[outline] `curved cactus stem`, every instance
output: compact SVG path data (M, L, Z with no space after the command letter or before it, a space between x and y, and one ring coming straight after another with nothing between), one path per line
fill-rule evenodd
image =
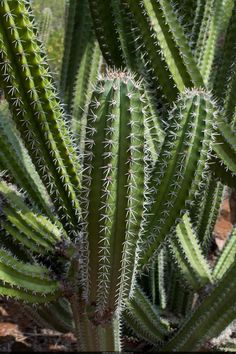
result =
M218 49L217 57L216 58L217 62L213 71L215 75L212 75L214 79L214 83L213 88L215 93L221 104L223 104L225 98L227 93L227 86L230 79L230 75L232 71L233 64L235 60L235 53L234 49L236 44L235 40L236 26L236 4L234 0L224 0L224 15L222 27L223 27L220 35L224 38L219 38Z
M212 158L212 168L215 174L220 177L221 180L227 184L231 185L235 184L234 183L236 172L236 164L235 160L236 148L236 140L234 130L225 119L219 119L218 124L218 133L215 142L213 146L214 154Z
M40 305L35 308L35 306L25 305L24 308L30 315L34 321L44 327L63 333L74 332L74 326L72 314L68 301L63 298L59 298L57 301L53 301L44 305Z
M26 303L31 303L35 305L40 304L46 303L57 300L57 298L61 295L60 293L48 294L43 293L43 294L31 292L27 290L28 291L24 291L24 289L20 289L9 287L7 287L5 283L3 287L0 284L0 296L2 296L8 298L13 298L11 299L22 301Z
M163 341L164 337L168 334L170 329L168 322L161 318L160 314L156 307L157 306L152 305L150 301L144 293L142 289L136 286L134 293L131 299L125 301L126 306L122 314L122 316L125 322L134 333L139 337L154 345L155 345L161 341Z
M200 52L200 55L198 60L198 64L201 73L204 80L205 85L209 84L210 77L214 60L216 53L217 43L222 27L222 20L223 4L222 0L211 0L206 2L206 13L208 17L206 17L207 24L203 21L201 26L208 25L204 28L202 27L203 32L206 34L207 38L201 43L202 45ZM207 8L209 6L209 14Z
M197 351L207 340L217 336L236 318L235 302L236 290L235 282L236 276L236 267L234 262L231 267L219 281L213 290L208 294L191 314L187 318L174 337L162 349L163 352L170 352L174 350L180 352Z
M44 254L48 252L52 252L55 250L55 246L61 242L67 239L67 235L65 233L56 221L54 224L47 218L39 214L34 213L25 203L21 195L11 186L2 181L0 183L0 193L2 201L2 212L5 216L6 220L1 221L2 227L16 240L33 252Z
M182 92L185 87L192 87L194 83L198 87L203 85L203 81L195 63L182 28L174 11L170 4L166 0L154 1L144 1L143 4L133 0L127 0L132 14L134 15L136 24L139 28L146 54L146 60L150 62L153 72L153 76L155 76L168 100L171 102L176 98L178 91Z
M78 197L80 187L79 174L79 164L77 155L64 120L64 113L57 96L49 74L49 70L44 58L35 33L28 7L23 0L11 1L3 0L0 4L0 14L3 19L0 26L0 55L1 59L0 68L0 81L11 109L15 121L34 164L48 191L65 226L69 229L71 224L76 231L78 227L78 216L80 212Z
M47 294L60 293L59 283L56 281L51 279L49 275L49 271L44 267L40 266L36 264L27 264L22 262L18 260L14 257L8 252L0 248L0 281L5 283L14 288L14 287L22 289L23 292L31 291L33 293L41 295Z
M33 165L25 147L21 140L17 130L13 122L10 117L5 105L1 104L0 107L0 169L9 171L15 182L23 188L28 194L33 202L44 212L50 217L52 217L52 207L49 196Z
M140 268L144 267L151 259L155 254L163 241L169 234L174 224L188 204L188 200L192 201L198 190L199 183L202 179L205 173L207 166L208 154L211 148L211 140L213 135L212 126L216 112L213 103L209 95L201 91L197 91L193 90L188 92L180 97L177 105L170 114L170 125L167 131L166 135L159 158L153 170L150 185L150 197L148 213L145 229L145 235L140 256Z
M207 1L203 0L197 0L196 10L195 13L191 35L191 48L192 46L195 50L202 23L204 17L205 3Z
M190 220L187 214L182 217L182 221L178 225L176 229L176 236L171 238L170 243L170 248L173 258L175 258L183 276L186 280L188 285L196 291L203 287L207 284L211 284L213 281L211 270L204 256L201 248L194 233Z
M63 58L60 84L62 93L64 93L64 97L65 101L68 106L68 110L71 114L76 81L78 83L77 75L78 71L91 69L91 62L94 49L97 45L92 23L92 20L89 8L89 1L87 0L78 1L70 0L68 10L68 16L66 26L64 54ZM81 92L76 90L77 94L83 95L83 87L80 87ZM89 75L88 70L85 74ZM78 74L80 77L81 73Z
M108 0L89 0L90 7L94 25L94 27L99 44L104 57L108 65L114 66L120 70L124 65L124 61L120 43L119 36L114 26L114 15L112 11L112 1Z
M235 261L236 251L236 228L234 228L226 242L222 251L217 260L217 262L214 267L213 275L216 281L219 281L228 270Z
M99 82L92 98L86 131L83 185L83 199L85 230L87 234L89 251L89 262L88 266L89 278L89 302L97 304L102 312L107 306L112 312L116 308L121 306L122 299L129 294L133 286L136 264L133 260L137 257L137 251L140 239L140 231L144 207L145 161L145 152L144 129L145 112L144 108L146 103L141 84L135 82L130 74L119 72L108 72L107 77Z
M204 11L202 15L201 25L200 28L198 26L198 31L196 34L197 38L195 50L195 58L199 65L200 64L203 56L207 40L207 35L209 31L211 21L213 13L214 0L204 0Z
M224 113L227 120L229 122L232 124L232 128L235 129L236 127L236 106L235 102L236 96L235 92L236 88L236 62L234 62L232 68L231 74L229 80L225 97L224 106Z
M163 14L169 27L169 31L170 31L173 37L176 46L179 52L179 54L182 59L183 63L185 67L185 70L188 74L190 78L190 82L187 81L185 84L185 87L192 87L193 85L196 87L203 87L203 81L194 59L190 48L187 40L186 39L180 24L173 10L169 1L165 0L159 0L160 6L160 10L162 9ZM166 43L168 43L168 36L167 32L168 26L165 31L163 28L163 34L166 35ZM153 8L157 16L158 10L153 1ZM181 59L177 59L176 55L176 66L180 65ZM174 49L172 47L173 59L175 58ZM186 75L183 70L182 76ZM170 62L169 66L174 64ZM159 40L161 44L161 36ZM170 43L170 49L172 46ZM188 5L190 2L188 0ZM179 71L182 72L182 70Z

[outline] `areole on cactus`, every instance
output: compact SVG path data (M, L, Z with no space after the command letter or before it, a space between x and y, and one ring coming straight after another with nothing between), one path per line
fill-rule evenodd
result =
M38 323L61 332L73 332L77 339L78 351L95 352L130 351L125 339L132 333L143 349L161 351L188 351L211 348L211 338L219 335L235 318L235 228L214 265L209 262L209 247L213 238L212 232L222 198L224 186L234 187L236 170L235 136L235 56L233 48L235 43L235 0L216 1L122 0L67 0L65 6L66 24L60 83L56 89L41 41L47 42L47 33L53 13L47 8L39 28L35 25L30 0L0 0L0 87L4 90L5 102L0 102L0 295L24 304L25 308Z

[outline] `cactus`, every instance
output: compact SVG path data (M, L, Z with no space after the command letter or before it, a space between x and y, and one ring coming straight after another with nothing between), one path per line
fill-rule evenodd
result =
M50 8L44 8L42 15L42 18L39 24L39 30L40 38L43 44L46 45L48 41L50 35L52 16L52 12Z
M90 288L88 294L91 303L96 303L102 312L107 307L112 311L121 305L122 299L132 291L136 264L129 261L136 258L137 246L139 242L144 200L145 176L145 142L144 138L145 100L140 83L136 83L131 75L117 72L109 72L105 80L99 82L97 90L93 95L88 116L88 122L86 130L84 168L85 172L82 178L83 190L82 194L85 231L87 235L89 252L91 261L88 265L88 272ZM119 145L119 141L123 141L123 145Z
M142 289L137 286L135 290L134 298L128 301L127 300L126 308L123 315L125 322L133 331L135 335L142 338L155 345L159 342L163 340L164 336L166 336L170 330L168 322L162 318L160 314L156 308L152 305L147 297L142 290Z
M176 260L180 268L183 273L183 276L187 279L187 283L192 286L193 289L197 290L202 287L203 287L208 283L212 283L212 279L211 272L206 260L205 260L197 241L196 237L192 231L192 228L188 216L184 215L181 223L179 223L176 229L176 236L171 241L170 246L171 252Z
M21 140L18 132L15 128L9 113L5 104L2 104L0 108L0 138L1 136L0 145L1 143L0 161L1 169L9 172L16 183L22 187L39 207L48 215L52 215L52 207L49 196L36 171L31 161L30 157Z
M151 191L151 195L149 203L149 214L146 221L144 246L140 254L143 266L154 256L160 244L171 231L175 222L181 215L188 204L191 203L196 193L199 182L206 171L207 165L207 157L210 150L210 139L213 135L212 124L213 117L215 113L215 109L209 96L200 91L187 91L185 95L180 97L177 106L171 111L169 119L170 123L168 129L159 158L152 172L152 177L149 183L149 187Z
M235 305L235 227L214 265L209 262L208 255L213 229L220 206L224 186L235 187L236 180L235 123L235 0L182 1L156 0L67 0L65 10L66 26L59 91L53 81L43 48L47 40L50 12L45 10L45 23L36 28L29 0L0 0L0 85L7 103L1 97L0 108L0 295L19 301L38 323L63 333L70 331L76 335L78 352L116 352L129 350L123 339L131 334L151 350L164 351L180 351L205 350L213 343L208 341L217 336L236 318Z

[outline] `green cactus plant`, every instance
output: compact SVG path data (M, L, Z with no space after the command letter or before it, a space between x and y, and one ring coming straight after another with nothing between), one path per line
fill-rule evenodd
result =
M50 12L46 13L45 23L37 28L29 0L0 0L0 86L3 90L6 101L0 102L0 296L19 301L38 323L61 332L73 332L77 339L77 351L109 352L129 350L123 339L131 334L149 350L166 351L187 351L207 349L212 345L211 339L218 336L236 318L235 305L236 286L235 281L235 227L214 265L208 259L214 224L220 207L224 186L236 187L235 119L235 0L178 1L160 0L67 0L65 6L66 26L59 91L53 81L41 41L45 44Z
M44 45L48 45L47 44L50 34L52 17L52 12L50 8L44 8L39 26L40 38Z

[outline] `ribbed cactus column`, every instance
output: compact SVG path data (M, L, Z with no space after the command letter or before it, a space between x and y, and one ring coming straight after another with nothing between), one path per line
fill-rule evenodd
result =
M36 36L28 3L22 0L2 0L0 5L0 82L11 110L13 118L34 164L50 195L58 213L67 229L77 230L80 210L78 199L80 186L79 173L80 167L76 151L64 120L64 113L51 78L48 66Z
M199 183L204 179L207 169L207 162L211 148L211 142L215 136L211 125L216 115L216 109L209 94L201 90L188 91L180 97L178 103L173 109L169 117L169 125L159 158L153 170L150 185L150 207L145 230L146 240L144 246L141 251L142 265L146 265L158 250L158 248L169 233L170 234L174 224L188 206L192 204L193 199L198 192Z
M86 273L88 278L84 280L87 287L86 300L89 304L90 325L95 327L89 331L97 332L97 340L101 347L95 349L106 350L100 342L100 333L102 333L102 342L107 343L106 335L111 336L110 324L114 317L114 313L119 311L123 304L124 299L129 296L134 284L138 248L144 208L145 168L145 142L144 135L145 101L140 81L136 83L131 75L123 72L109 72L105 78L100 80L92 98L86 131L84 169L82 182L83 190L84 228L87 235L89 258ZM109 346L110 350L114 350L110 342Z

